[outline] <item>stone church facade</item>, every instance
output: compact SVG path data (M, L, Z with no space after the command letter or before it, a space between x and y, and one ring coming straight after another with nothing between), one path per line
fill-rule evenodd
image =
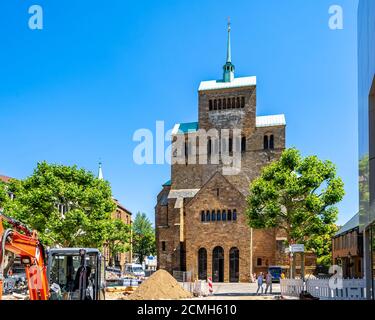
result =
M180 123L175 126L172 135L172 142L183 141L183 151L186 161L173 161L176 148L172 148L171 180L164 184L157 198L157 204L155 208L155 218L158 264L158 268L170 271L192 271L194 278L205 279L212 276L214 282L248 282L252 273L267 270L269 265L287 265L284 246L285 236L276 230L251 230L246 221L246 198L250 183L258 176L264 166L279 158L285 147L285 134L286 124L284 115L257 116L256 103L256 77L234 78L235 68L231 61L230 30L229 25L228 36L227 61L223 68L223 78L219 80L201 82L198 92L199 100L198 104L199 118L197 123ZM235 173L224 169L227 165L220 157L225 151L230 155L237 151L240 159L240 168ZM196 153L192 152L200 146L200 133L216 130L220 135L207 136L204 141L204 148L199 149L198 155L207 158L207 162L190 161L190 154L197 158ZM230 131L228 138L224 138L222 132L226 129ZM234 136L234 130L240 131L240 136ZM215 154L219 159L218 163L212 160Z

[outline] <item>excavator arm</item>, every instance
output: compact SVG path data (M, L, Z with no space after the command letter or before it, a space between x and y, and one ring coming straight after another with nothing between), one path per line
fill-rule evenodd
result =
M29 229L21 223L13 219L6 216L0 212L0 301L2 297L3 287L3 282L6 275L4 274L5 264L5 258L7 253L12 253L20 256L21 262L25 267L26 276L28 284L30 300L49 300L49 287L46 269L45 256L44 248L38 239L36 232ZM4 221L8 222L13 227L9 229L4 229L3 222Z

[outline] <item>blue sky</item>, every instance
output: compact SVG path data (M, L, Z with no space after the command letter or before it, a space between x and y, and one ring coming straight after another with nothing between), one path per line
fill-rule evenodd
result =
M340 224L345 222L357 211L357 103L356 0L336 0L334 4L341 5L344 11L344 30L331 30L328 26L330 0L255 0L227 1L217 0L141 1L111 0L105 1L85 0L3 0L0 5L2 13L0 21L0 98L1 134L0 173L22 179L31 174L37 162L42 160L69 165L74 164L96 172L99 159L103 162L104 175L111 183L115 197L133 212L144 211L153 221L156 196L164 182L170 178L170 169L168 165L139 166L133 163L133 149L137 144L131 140L135 129L146 128L155 131L155 121L164 120L168 130L177 122L197 121L197 91L200 81L220 78L226 54L226 22L229 15L232 22L232 60L236 67L236 76L256 75L258 79L257 94L257 114L262 115L285 113L287 120L287 147L296 146L304 155L317 154L320 158L334 161L345 183L347 195L340 205ZM34 32L28 28L28 8L34 4L42 5L44 12L44 30Z

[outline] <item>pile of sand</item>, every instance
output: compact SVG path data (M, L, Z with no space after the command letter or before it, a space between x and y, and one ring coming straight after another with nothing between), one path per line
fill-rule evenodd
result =
M158 270L149 278L141 284L133 294L129 295L126 299L133 300L173 300L191 298L194 296L191 293L183 289L179 283L173 278L171 274L164 270Z

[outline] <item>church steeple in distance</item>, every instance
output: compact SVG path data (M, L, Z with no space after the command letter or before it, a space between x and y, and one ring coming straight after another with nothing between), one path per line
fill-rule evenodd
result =
M99 162L98 175L98 179L100 180L104 180L104 178L102 168L102 164L103 163Z
M233 81L234 77L235 66L232 64L231 57L231 39L230 35L231 31L231 27L230 18L228 18L228 31L227 50L227 56L226 63L223 67L224 72L223 75L223 81L225 82L229 82Z

